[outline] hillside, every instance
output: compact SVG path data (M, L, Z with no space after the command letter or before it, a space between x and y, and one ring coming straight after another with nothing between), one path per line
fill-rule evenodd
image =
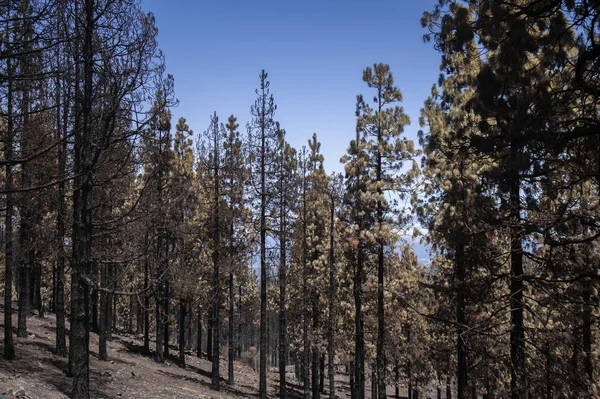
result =
M97 357L98 335L91 333L90 338L91 357L90 362L90 390L92 398L207 398L211 397L232 398L257 396L258 379L256 374L250 367L236 362L235 367L236 386L228 387L223 380L221 392L214 391L209 388L211 363L190 354L186 358L186 368L180 368L173 357L162 364L158 363L140 353L142 341L137 335L116 334L108 347L110 362L99 361ZM58 357L53 354L55 317L51 313L43 318L35 316L28 319L29 338L14 338L18 353L18 359L14 361L0 361L0 393L4 394L4 398L10 398L9 391L13 392L17 398L38 398L43 399L66 398L71 388L72 379L66 375L67 359ZM269 378L268 382L270 396L274 396L277 382ZM222 375L227 375L226 364L223 360ZM274 373L268 377L276 377Z
M94 332L90 336L90 390L92 398L175 398L179 399L196 398L245 398L258 396L258 376L252 368L240 362L235 362L235 386L231 387L222 380L222 388L219 392L210 389L210 377L211 363L204 358L200 359L190 352L186 356L186 368L179 367L176 359L172 357L162 364L156 362L150 357L141 354L142 336L127 334L115 334L108 346L110 362L99 361L97 355L98 337ZM67 359L55 356L52 352L54 346L55 318L54 314L48 314L41 318L35 315L28 319L29 336L25 338L14 337L19 356L15 361L0 360L0 394L4 395L3 399L13 398L26 399L50 399L67 398L71 388L72 379L66 375ZM336 396L346 398L349 391L347 376L338 374L337 379L339 390ZM278 380L277 372L270 372L268 378L269 397L276 397ZM288 391L291 397L301 397L299 388L295 383L293 372L289 373ZM225 358L222 362L221 376L227 375ZM176 353L176 349L172 348L172 353Z

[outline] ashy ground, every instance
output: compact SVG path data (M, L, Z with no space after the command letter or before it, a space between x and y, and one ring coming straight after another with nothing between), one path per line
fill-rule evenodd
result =
M185 368L179 367L175 358L167 360L163 363L155 362L152 358L141 354L142 341L139 335L116 334L108 346L109 361L101 361L97 359L98 339L97 334L90 334L90 389L92 398L159 398L163 399L214 398L258 398L258 376L252 368L242 363L235 362L235 386L228 386L223 379L220 391L210 390L211 374L211 363L204 359L199 359L191 353L187 354ZM71 388L72 379L66 375L67 359L53 355L55 335L55 316L50 314L42 318L35 316L28 318L29 337L25 338L14 337L18 359L8 362L0 357L0 398L41 399L67 398ZM339 389L337 396L344 398L349 397L348 377L340 374L336 378ZM268 374L268 397L277 397L278 380L276 371ZM291 397L300 397L300 387L295 384L294 374L290 372L288 389ZM222 359L221 376L227 376L226 359ZM3 326L0 324L0 333L3 337ZM174 347L171 352L176 356L177 352ZM322 397L327 398L329 393L324 393ZM4 314L0 311L0 321ZM0 354L3 349L0 341Z

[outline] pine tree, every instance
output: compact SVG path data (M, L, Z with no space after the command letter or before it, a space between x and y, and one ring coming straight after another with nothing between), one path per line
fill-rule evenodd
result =
M273 152L276 142L276 127L274 119L274 114L277 108L269 89L270 83L267 79L268 75L263 69L260 75L260 88L255 91L257 97L255 103L251 108L252 121L248 126L250 142L250 155L252 163L252 171L251 176L259 181L251 180L258 194L257 202L259 225L260 247L260 323L259 350L260 354L259 387L259 395L261 399L265 399L267 394L266 376L267 370L267 249L266 245L268 225L267 216L267 210L272 201L271 187L273 175L272 171L273 165Z
M386 394L385 382L386 378L385 373L386 368L384 348L385 344L384 295L384 279L385 275L384 254L385 248L389 246L390 235L389 226L393 223L388 212L395 210L384 195L390 192L402 198L411 191L409 185L417 169L415 163L410 173L397 175L404 163L411 160L415 152L413 143L402 137L404 126L410 123L408 117L397 103L402 102L402 95L394 85L394 79L387 64L374 64L373 68L367 67L363 73L363 80L367 86L376 90L374 98L375 105L371 108L360 95L357 101L357 110L358 116L357 125L366 140L370 155L369 167L372 181L371 188L375 201L376 223L375 228L377 251L377 270L378 280L377 307L378 311L377 324L378 325L376 371L379 398L385 398ZM399 215L400 220L404 219L407 215Z
M279 372L279 396L283 398L287 397L286 382L286 372L288 347L287 326L287 295L288 255L290 243L292 238L290 230L293 223L291 214L295 208L297 184L297 166L296 151L285 140L285 131L278 126L277 131L277 146L278 152L276 157L277 179L275 186L277 194L276 202L278 215L279 262L278 267L279 293L279 306L278 331L279 346L278 350Z

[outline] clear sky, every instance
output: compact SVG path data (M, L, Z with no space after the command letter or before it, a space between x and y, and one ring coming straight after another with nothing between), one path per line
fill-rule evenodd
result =
M403 93L405 111L411 118L411 125L406 131L409 137L416 139L420 109L439 73L440 55L433 50L431 43L424 43L422 37L426 30L419 25L423 11L432 10L435 0L320 0L239 1L223 0L210 1L196 0L142 0L143 9L154 13L159 31L159 45L166 57L167 71L175 76L175 93L181 104L173 112L175 118L184 117L195 132L205 131L209 123L209 117L215 110L223 123L230 114L235 114L242 129L250 118L249 110L255 99L254 89L259 85L258 75L263 68L269 73L272 93L278 106L276 117L287 131L289 142L299 150L315 131L321 143L327 171L343 171L339 161L355 134L355 103L357 94L362 93L369 100L373 94L362 81L362 70L376 62L389 63L397 85Z

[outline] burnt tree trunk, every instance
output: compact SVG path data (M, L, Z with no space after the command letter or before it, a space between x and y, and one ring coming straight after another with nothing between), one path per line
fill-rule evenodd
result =
M178 326L179 338L178 342L179 346L179 366L185 368L185 349L186 345L185 334L185 328L186 328L185 324L187 308L187 301L180 301L179 309Z

